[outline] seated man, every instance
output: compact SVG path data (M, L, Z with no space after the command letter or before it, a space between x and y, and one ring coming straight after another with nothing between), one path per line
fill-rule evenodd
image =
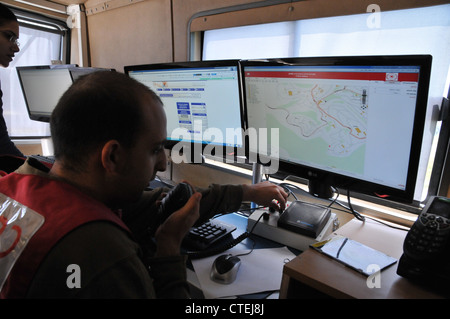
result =
M52 115L50 124L55 153L55 163L50 169L30 159L16 171L0 179L0 241L2 241L0 256L0 296L4 298L180 298L189 297L186 280L185 257L180 254L180 245L185 235L200 216L205 219L218 212L229 212L238 209L242 201L252 201L264 206L273 205L272 199L277 200L283 210L287 196L282 188L267 182L254 185L213 185L204 191L196 191L186 205L171 215L155 232L156 248L152 256L144 256L138 242L142 232L147 228L161 198L161 190L142 192L156 173L166 169L166 158L163 145L166 139L166 121L162 103L156 94L137 81L115 72L96 72L76 81L61 98Z

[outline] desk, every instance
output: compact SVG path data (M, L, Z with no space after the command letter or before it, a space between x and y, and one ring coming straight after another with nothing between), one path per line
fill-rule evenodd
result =
M373 299L434 298L442 298L442 296L417 285L396 274L398 262L381 271L381 288L369 288L367 284L367 277L324 255L312 249L308 249L284 266L280 294L280 298L295 298L304 297L308 298L321 297ZM336 234L348 237L387 254L398 259L402 256L403 249L403 242L407 232L391 228L368 219L363 223L354 219L336 231Z

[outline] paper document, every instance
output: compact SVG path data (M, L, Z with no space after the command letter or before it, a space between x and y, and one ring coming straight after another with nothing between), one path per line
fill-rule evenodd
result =
M395 263L398 260L377 250L371 248L363 244L346 237L337 236L329 240L324 242L311 245L311 247L364 274L368 276L376 269L381 270Z
M260 249L254 249L250 254L238 257L241 259L241 265L235 281L230 284L222 284L214 282L210 278L210 272L214 261L219 255L228 254L236 255L248 252L250 250L232 249L220 254L210 257L194 260L192 262L196 274L205 298L209 299L243 295L267 291L275 291L280 289L283 268L284 264L293 259L296 256L285 247L280 248Z

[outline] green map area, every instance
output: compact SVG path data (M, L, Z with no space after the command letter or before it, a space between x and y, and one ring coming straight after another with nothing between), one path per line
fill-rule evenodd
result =
M364 167L365 146L367 138L368 92L367 88L360 86L328 84L310 81L305 81L300 84L289 79L279 79L264 82L264 90L257 92L253 91L251 102L265 105L265 117L268 127L280 127L280 158L297 159L306 162L311 162L328 168L332 168L362 175Z

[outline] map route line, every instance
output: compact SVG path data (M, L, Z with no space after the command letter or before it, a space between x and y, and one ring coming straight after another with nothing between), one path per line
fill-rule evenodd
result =
M311 97L314 102L321 113L326 115L333 119L344 128L349 129L350 133L349 134L354 137L361 140L364 139L366 139L366 137L359 137L353 134L353 130L352 128L347 126L342 123L337 119L331 115L329 114L319 106L320 102L321 101L317 102L316 100L313 91L318 87L317 83L311 90ZM327 96L327 97L339 91L344 91L346 87L343 87L345 88L335 91ZM321 120L325 121L322 117Z
M292 115L290 114L292 113L287 110L282 108L272 107L266 104L266 107L273 110L280 110L284 111L288 114L285 118L286 122L293 126L294 126L300 129L303 136L308 138L312 136L323 127L325 127L328 123L327 121L322 118L320 120L325 123L324 124L316 128L309 134L305 134L303 127L300 125L298 125L289 121L288 118Z

